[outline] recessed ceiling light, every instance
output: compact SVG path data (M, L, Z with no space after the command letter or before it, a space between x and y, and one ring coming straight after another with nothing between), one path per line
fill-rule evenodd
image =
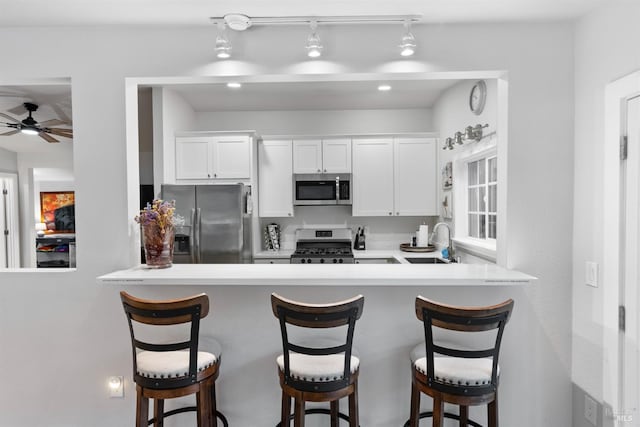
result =
M239 82L229 82L228 84L227 82L227 87L233 89L237 89L242 87L242 84Z
M381 84L383 85L379 85L378 88L379 91L387 91L391 90L391 86L387 84Z

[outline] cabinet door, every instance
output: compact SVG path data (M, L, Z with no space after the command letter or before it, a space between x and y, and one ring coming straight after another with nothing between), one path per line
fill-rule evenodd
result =
M394 192L393 180L394 176L393 167L393 140L389 138L353 139L353 216L393 216Z
M176 149L175 153L176 165L176 179L206 179L211 177L210 159L209 152L209 144L210 138L206 137L176 137Z
M352 169L351 160L351 139L329 139L327 140L323 140L322 147L322 154L323 172L328 173L350 173Z
M414 216L437 215L436 182L436 144L434 139L424 138L396 138L394 142L394 159L395 215L404 216Z
M322 172L322 140L297 140L293 142L293 173L318 173Z
M259 215L262 217L289 217L293 216L292 146L292 140L268 140L259 142L259 165L258 163L259 187Z
M226 178L237 179L249 179L251 176L251 164L250 137L246 136L226 136L222 137L214 137L212 144L213 178L222 179Z

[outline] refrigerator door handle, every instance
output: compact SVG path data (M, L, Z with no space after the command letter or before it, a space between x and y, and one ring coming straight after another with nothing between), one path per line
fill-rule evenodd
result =
M195 263L199 264L201 261L200 245L201 231L201 211L198 207L195 211L195 219L194 223L195 231Z
M189 250L191 261L191 263L196 263L196 254L195 250L196 250L195 238L196 232L195 233L196 221L196 209L192 207L191 212L191 223L189 239Z

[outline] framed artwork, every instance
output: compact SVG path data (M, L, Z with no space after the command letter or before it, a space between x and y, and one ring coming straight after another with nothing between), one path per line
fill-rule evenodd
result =
M443 218L448 219L453 219L452 193L451 191L447 191L442 194L441 209L441 214Z
M75 232L75 193L72 191L63 191L59 192L40 192L41 223L45 223L47 232L64 233L71 233Z
M447 162L442 169L442 185L444 190L452 188L453 184L452 171L452 162Z

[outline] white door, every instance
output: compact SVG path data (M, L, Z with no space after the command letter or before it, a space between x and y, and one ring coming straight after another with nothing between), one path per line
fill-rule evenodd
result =
M625 307L625 316L624 327L621 333L621 341L622 347L620 353L623 359L621 377L621 412L617 417L623 417L622 421L640 421L639 407L640 403L639 387L640 383L640 372L639 368L640 360L639 348L640 340L640 328L638 312L640 308L640 293L638 289L640 282L639 266L640 254L639 246L640 238L640 114L640 96L627 100L627 159L622 161L621 170L622 205L621 210L622 215L620 271L621 281L621 305Z
M18 202L19 198L17 193L18 189L16 174L10 174L0 173L0 268L20 268L19 255L19 233L18 210Z
M414 216L437 215L436 182L436 144L434 139L420 138L396 138L394 142L394 158L395 216Z
M292 140L266 140L259 143L259 161L258 166L259 184L259 216L264 217L289 217L293 216L293 190L292 167Z
M322 165L324 173L350 173L352 169L351 158L351 139L346 139L331 139L323 140L322 145Z
M212 151L213 173L212 178L223 179L249 179L251 175L251 163L250 138L247 136L226 136L224 137L215 137L212 143L213 147Z
M352 212L354 216L392 216L394 209L394 183L393 140L389 138L353 139L353 191L353 207Z
M211 170L209 150L209 146L210 138L206 137L177 137L175 146L176 150L176 179L207 179L211 177Z
M322 172L322 140L297 140L293 142L293 173L309 173L313 174Z

